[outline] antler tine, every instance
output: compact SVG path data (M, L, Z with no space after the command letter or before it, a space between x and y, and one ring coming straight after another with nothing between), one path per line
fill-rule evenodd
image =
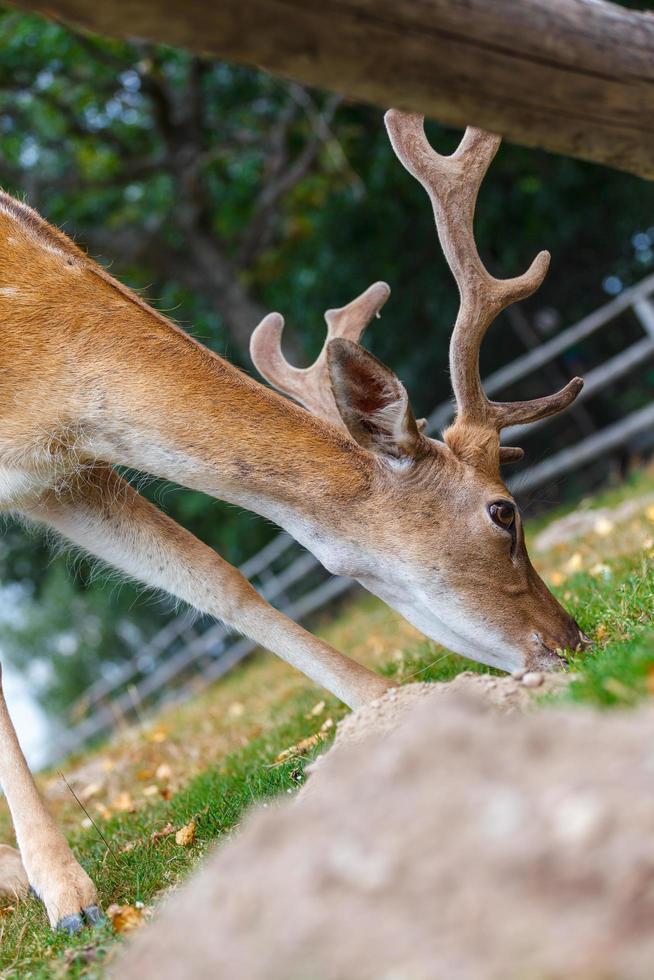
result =
M500 145L500 137L469 126L455 153L450 156L439 155L427 141L422 115L391 110L384 117L393 149L403 165L425 188L432 203L440 244L459 288L460 306L450 345L450 369L459 420L500 430L505 425L532 421L560 411L573 401L584 383L576 377L565 388L553 395L530 401L511 403L495 403L488 400L483 390L479 372L479 350L487 330L499 313L514 302L529 296L541 285L549 265L549 253L541 250L524 275L501 281L489 274L479 256L474 238L473 221L479 187Z
M254 330L250 343L250 352L253 363L261 375L273 386L296 400L311 413L343 428L345 428L333 398L327 365L327 347L332 339L343 338L358 342L370 320L379 313L390 294L390 287L384 282L376 282L344 307L326 311L327 336L322 349L314 364L307 368L299 369L288 363L281 350L281 340L285 319L278 313L268 314Z

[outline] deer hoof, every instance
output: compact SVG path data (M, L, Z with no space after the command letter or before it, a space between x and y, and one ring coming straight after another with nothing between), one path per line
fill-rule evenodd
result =
M91 905L83 908L82 912L87 924L94 926L102 923L106 920L101 910L98 905Z
M77 913L65 916L59 920L56 927L57 931L65 932L69 935L73 935L79 932L83 928L84 922L81 914Z

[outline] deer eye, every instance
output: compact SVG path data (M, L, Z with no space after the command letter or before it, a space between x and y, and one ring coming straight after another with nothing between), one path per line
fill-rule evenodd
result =
M489 504L488 509L489 515L495 524L502 529L512 532L515 524L515 508L512 503L505 501L500 501Z

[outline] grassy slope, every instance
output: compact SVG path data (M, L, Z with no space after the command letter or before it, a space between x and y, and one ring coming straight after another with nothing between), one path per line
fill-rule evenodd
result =
M261 654L190 704L165 712L140 729L126 732L109 744L66 765L66 772L111 848L111 852L55 773L40 781L80 859L99 885L103 905L143 903L147 910L157 895L184 877L212 842L233 833L244 810L253 803L295 789L303 777L303 767L317 750L314 744L302 747L282 763L275 762L279 753L310 736L327 741L344 710L333 698L323 696L302 677L268 655ZM604 704L629 704L654 692L654 641L651 634L654 587L654 515L644 507L626 522L562 544L536 557L536 564L596 642L595 652L575 665L580 673L566 697ZM472 665L430 643L375 599L362 595L347 605L337 620L318 629L333 644L401 681L446 679ZM15 977L98 976L117 945L109 925L74 939L50 934L41 905L31 899L0 912L0 976ZM654 491L654 470L650 469L621 488L602 495L592 505L610 506ZM170 823L176 830L192 819L197 823L196 841L190 848L178 845L173 833L155 840L152 835ZM5 808L0 810L0 840L12 840Z

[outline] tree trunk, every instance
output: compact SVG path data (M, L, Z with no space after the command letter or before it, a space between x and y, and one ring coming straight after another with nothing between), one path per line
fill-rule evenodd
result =
M598 0L320 0L221 0L212 4L202 0L108 0L90 5L87 0L17 0L21 7L56 15L105 35L141 37L218 55L228 60L258 66L305 83L336 90L358 100L418 111L457 128L470 123L498 133L512 141L598 162L650 178L654 177L654 17Z

